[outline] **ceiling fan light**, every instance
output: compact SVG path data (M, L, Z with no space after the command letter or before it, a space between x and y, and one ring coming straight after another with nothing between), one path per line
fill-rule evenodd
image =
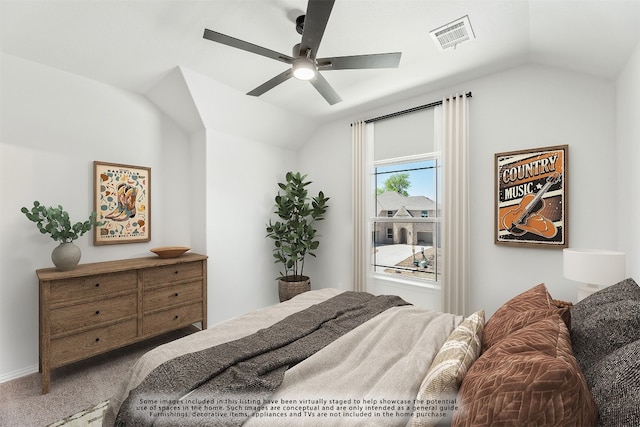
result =
M293 62L293 75L298 79L307 81L313 79L315 76L317 71L316 68L312 62L308 60L303 58L299 58Z

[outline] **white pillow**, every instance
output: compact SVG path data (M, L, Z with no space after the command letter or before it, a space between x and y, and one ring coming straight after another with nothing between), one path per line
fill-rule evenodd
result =
M456 406L456 397L462 381L467 371L480 355L481 349L481 336L485 321L485 315L484 310L480 310L467 317L450 335L436 355L421 385L417 396L411 423L415 427L421 427L434 426L444 420L450 420Z

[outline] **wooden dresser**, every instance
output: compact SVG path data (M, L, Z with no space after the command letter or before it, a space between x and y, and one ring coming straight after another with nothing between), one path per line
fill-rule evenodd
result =
M177 258L167 259L152 257L83 264L70 271L59 271L54 268L40 269L36 271L39 281L39 367L42 374L42 394L48 393L51 369L59 367L137 342L145 339L200 322L203 330L207 328L207 277L206 256L193 253L187 253Z

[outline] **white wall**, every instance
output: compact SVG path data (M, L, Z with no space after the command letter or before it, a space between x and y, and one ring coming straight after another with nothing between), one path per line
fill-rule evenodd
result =
M277 284L278 266L273 263L271 240L266 239L266 225L274 206L274 198L278 190L277 183L283 180L286 172L296 161L296 152L208 129L206 133L207 238L208 270L208 305L209 321L211 325L265 306L278 302Z
M467 91L474 92L470 104L471 207L471 309L484 308L489 316L505 299L544 281L554 297L566 300L576 300L578 284L562 278L562 251L555 249L535 249L498 246L494 244L493 230L494 176L493 170L494 154L498 152L563 144L569 144L569 245L617 249L617 240L612 207L616 207L615 140L615 88L613 83L584 75L541 66L523 66L468 82L449 89L427 94L376 110L357 118L365 119L434 101L446 94ZM321 128L300 152L300 168L311 176L333 199L317 260L312 273L318 286L350 287L351 273L351 163L350 120L346 119L330 123ZM602 220L594 226L595 217Z
M208 256L208 320L211 325L264 306L278 302L276 280L279 268L272 261L270 241L265 238L265 227L273 209L278 182L282 180L286 172L294 167L296 160L296 151L282 147L282 141L302 138L312 130L301 131L307 121L302 121L262 102L256 104L256 100L188 69L181 69L180 78L170 78L154 88L148 96L179 123L200 123L201 129L196 131L197 125L187 125L191 138L191 158L192 176L198 177L191 182L194 223L192 238ZM274 131L273 126L286 129L287 134L277 138L284 133ZM298 126L292 128L282 124L297 122ZM160 92L169 92L172 96L161 96ZM249 108L242 109L243 101ZM179 106L172 100L179 99ZM234 127L238 132L229 133Z
M627 275L640 282L640 223L636 220L640 215L640 199L636 196L640 195L640 181L636 175L636 171L640 162L640 91L640 42L617 80L617 102L616 106L617 124L617 190L618 200L617 211L618 215L617 219L620 250L627 253Z
M351 289L352 236L351 197L351 129L348 121L341 120L321 127L301 149L298 154L298 170L302 173L313 183L308 186L309 193L315 196L321 190L330 198L328 202L329 207L324 221L317 223L320 245L315 252L317 258L305 257L305 274L311 278L312 289L331 287L347 290Z
M120 245L92 246L92 235L86 234L76 241L82 252L82 263L150 255L150 247L173 244L190 245L192 219L184 216L190 201L190 170L189 137L144 97L2 53L1 86L2 98L0 148L0 321L0 380L36 370L38 361L38 287L35 269L52 266L49 254L57 244L47 236L39 233L34 225L19 211L22 206L30 207L35 199L47 205L61 205L68 210L73 221L85 220L92 209L93 192L92 162L96 160L152 167L152 242Z
M493 245L493 173L488 173L496 152L563 144L568 144L568 241L570 246L616 249L616 233L606 226L594 226L594 220L607 218L607 207L616 206L615 175L607 172L615 170L615 91L613 83L575 73L560 71L548 68L531 66L519 68L470 83L475 97L471 103L471 156L472 160L471 286L471 309L486 308L489 315L504 301L504 297L516 294L537 283L544 282L555 298L576 301L578 284L562 278L562 250L514 248Z

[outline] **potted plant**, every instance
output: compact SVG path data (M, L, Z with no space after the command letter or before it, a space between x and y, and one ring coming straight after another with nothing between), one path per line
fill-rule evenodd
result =
M46 207L38 201L34 201L33 206L30 210L25 207L21 207L21 212L25 214L28 219L36 223L37 227L42 234L49 234L53 240L61 243L53 251L51 257L54 264L59 270L72 270L78 263L81 256L81 250L72 242L95 226L103 225L96 221L96 212L92 212L88 220L83 222L78 222L72 225L70 219L69 215L62 206L52 207Z
M312 181L305 181L307 175L303 175L299 172L286 172L286 183L277 183L280 189L275 198L275 208L274 213L278 215L278 220L270 220L266 228L267 234L266 236L274 240L273 255L276 263L281 263L283 267L279 279L279 293L280 301L287 300L299 293L310 290L310 277L303 275L304 265L306 255L316 256L313 252L319 245L314 222L323 220L328 207L327 203L328 199L321 190L316 197L310 197L306 188Z

